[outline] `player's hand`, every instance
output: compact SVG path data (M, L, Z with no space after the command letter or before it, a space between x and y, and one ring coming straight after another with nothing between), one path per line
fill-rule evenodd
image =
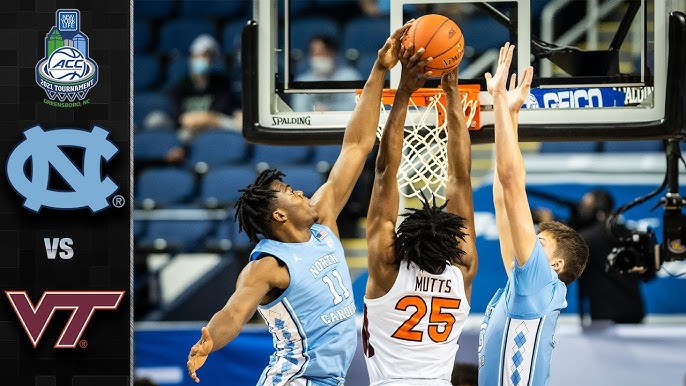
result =
M425 50L423 47L418 49L413 55L414 48L413 44L409 44L407 48L401 46L401 55L400 60L402 64L402 70L400 82L398 88L398 92L405 92L411 94L419 88L423 86L427 78L431 76L431 71L428 71L422 74L419 72L434 59L430 57L424 60L420 60L421 57Z
M493 76L489 71L485 75L488 91L492 96L496 93L506 93L506 86L509 70L512 59L515 46L507 42L500 50L497 68Z
M397 29L393 33L386 41L383 47L378 52L378 64L389 70L393 68L397 63L399 61L402 38L404 34L414 22L415 19L411 19L401 27Z
M213 342L207 327L203 327L201 332L202 334L201 338L196 344L192 346L188 358L187 367L189 375L197 384L200 380L196 374L197 369L203 366L208 356L212 351L213 346Z
M511 112L518 112L519 110L526 101L529 94L533 76L533 67L530 66L525 69L520 78L519 85L516 85L516 74L511 74L509 90L507 92L508 107Z

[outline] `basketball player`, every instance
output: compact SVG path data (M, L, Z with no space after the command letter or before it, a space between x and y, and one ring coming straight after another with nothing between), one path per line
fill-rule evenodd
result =
M417 72L427 62L417 62L417 56L423 49L408 59L411 47L402 53L403 71L394 102L382 137L376 162L376 172L367 219L368 258L369 276L366 288L363 333L364 350L371 385L405 385L410 386L451 385L451 375L458 347L457 341L469 312L472 283L477 270L477 261L470 173L471 167L471 143L457 86L457 69L442 76L442 86L447 98L448 168L446 191L447 204L440 206L424 197L421 209L410 209L396 232L399 203L398 183L396 176L401 159L406 113L410 95L425 82L425 76L418 77Z
M327 182L309 199L282 181L283 173L273 169L264 171L255 182L244 189L236 206L239 225L254 243L260 234L264 237L250 254L251 261L239 276L234 293L223 308L215 314L203 329L201 338L190 350L187 366L192 379L199 382L196 372L204 363L210 353L223 347L238 335L242 327L257 310L265 320L274 339L275 351L259 380L258 385L329 386L342 385L355 350L357 337L352 287L342 245L339 240L336 219L349 197L376 139L382 89L386 74L399 60L400 37L412 23L408 22L392 34L378 53L378 57L345 131L341 153L331 171Z
M494 75L486 73L487 87L494 100L496 162L493 191L496 219L503 262L508 273L508 280L504 289L499 289L487 307L479 338L479 384L492 386L501 385L526 385L535 386L548 385L552 350L554 346L554 331L560 310L566 307L566 287L581 274L587 261L588 249L581 237L569 227L555 221L541 222L537 235L525 192L525 170L518 142L517 125L519 111L529 93L533 74L533 67L528 67L521 76L519 85L515 87L517 77L513 74L508 92L506 85L514 48L507 43L501 48L497 70Z

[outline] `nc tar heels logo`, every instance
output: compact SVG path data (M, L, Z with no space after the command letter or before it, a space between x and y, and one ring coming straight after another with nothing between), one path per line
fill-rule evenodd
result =
M59 107L78 107L89 102L85 99L88 92L98 82L98 67L95 61L89 58L89 39L80 29L80 12L75 9L61 9L56 12L56 24L45 37L45 57L36 65L36 83L45 90L49 99L44 100L45 103Z
M118 151L115 145L107 139L109 132L97 126L90 131L68 128L45 131L39 126L34 126L24 132L25 139L10 153L7 164L7 176L11 185L25 200L24 207L38 213L43 206L56 209L76 209L88 207L93 213L109 207L108 198L117 190L117 186L109 177L101 178L101 160L109 161ZM52 168L71 187L72 191L51 190L48 185ZM82 148L84 152L82 165L75 164L62 150L59 146ZM30 178L26 175L25 164L31 159Z

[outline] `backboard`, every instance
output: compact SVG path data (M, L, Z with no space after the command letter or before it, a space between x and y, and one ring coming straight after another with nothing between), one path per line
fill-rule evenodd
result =
M481 90L485 90L484 73L494 69L500 46L507 40L517 45L512 69L519 73L530 64L534 66L534 81L530 96L520 115L520 141L574 141L667 138L681 133L683 122L686 52L680 49L670 51L669 47L683 47L686 42L686 19L683 2L666 0L591 0L584 2L569 0L503 0L487 1L449 0L392 0L387 9L361 10L357 1L334 0L314 2L303 0L254 0L253 19L244 29L242 42L244 135L248 141L257 143L320 144L340 142L354 105L355 90L362 88L376 57L376 53L390 33L411 18L428 13L441 13L455 20L465 36L465 56L460 65L460 84L481 84ZM322 76L331 64L313 63L319 71L310 69L309 48L311 39L329 35L338 49L335 76ZM473 143L493 142L492 100L487 92L481 91L481 126L472 132ZM390 72L385 87L396 88L400 77L400 64ZM438 87L440 79L427 81L426 87Z

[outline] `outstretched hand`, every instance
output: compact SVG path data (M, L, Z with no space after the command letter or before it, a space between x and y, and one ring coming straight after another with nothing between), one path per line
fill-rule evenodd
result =
M433 58L430 57L421 61L420 59L425 50L423 47L418 49L413 54L414 48L412 43L406 48L401 46L401 55L400 60L402 64L402 69L401 78L398 87L398 91L404 91L411 94L418 89L423 86L427 78L431 76L431 71L427 71L422 74L420 72Z
M497 68L494 75L487 72L485 76L487 83L488 92L492 95L499 93L506 93L509 111L517 112L525 102L529 94L533 76L533 67L527 67L521 75L519 84L516 86L516 74L512 74L510 78L509 90L506 89L507 76L511 63L515 46L507 42L500 50Z
M188 357L187 368L190 376L197 384L201 380L197 377L196 372L200 367L202 367L206 360L208 355L212 352L213 342L207 327L203 327L201 332L202 334L201 338L196 344L192 346Z
M513 53L515 46L507 42L500 50L497 67L494 76L489 72L485 73L485 76L487 84L487 89L490 94L493 95L497 93L505 93L508 74L513 55Z
M415 19L411 19L402 26L394 31L392 35L387 39L383 47L378 52L378 63L383 67L389 70L393 68L398 62L400 57L401 43L403 35L410 27L414 23Z

